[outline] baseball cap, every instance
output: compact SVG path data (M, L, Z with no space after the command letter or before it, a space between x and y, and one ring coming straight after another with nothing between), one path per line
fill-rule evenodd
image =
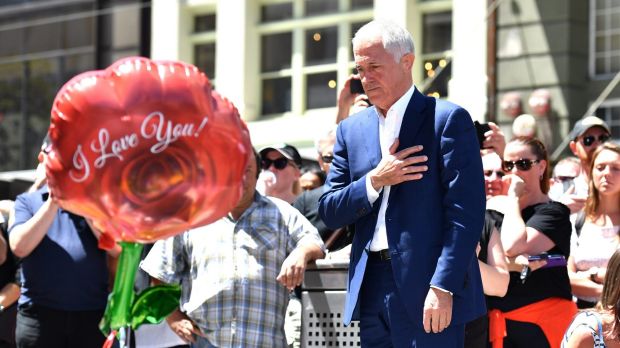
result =
M595 116L588 116L581 119L576 122L570 134L571 139L575 139L582 135L589 129L593 127L600 127L604 129L608 134L612 134L611 133L610 129L606 122L599 118Z
M268 152L273 150L277 151L289 160L293 161L300 169L302 165L302 160L300 155L297 149L293 146L285 143L280 143L282 144L277 144L262 148L259 152L262 159Z

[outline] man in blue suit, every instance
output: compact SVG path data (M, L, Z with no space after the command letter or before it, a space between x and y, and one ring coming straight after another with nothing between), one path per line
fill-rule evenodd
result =
M414 60L413 40L407 31L394 23L373 21L360 28L353 40L354 59L365 91L374 106L349 117L339 124L331 171L328 177L328 189L320 200L320 215L328 227L334 228L354 223L356 230L352 246L347 297L344 316L345 325L353 319L360 319L360 336L363 347L462 347L465 323L486 313L475 249L482 230L485 205L483 174L475 128L467 111L453 104L422 95L413 84L411 71Z

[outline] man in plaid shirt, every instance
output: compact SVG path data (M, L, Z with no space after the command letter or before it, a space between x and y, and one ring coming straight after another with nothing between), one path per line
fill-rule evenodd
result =
M318 232L306 218L289 204L276 198L262 196L255 191L258 168L257 161L251 160L246 170L243 195L238 204L227 216L211 224L194 229L166 240L158 241L140 266L154 278L165 283L178 283L182 286L181 306L166 319L175 333L195 347L285 347L284 319L290 291L301 283L307 262L324 257L324 247Z

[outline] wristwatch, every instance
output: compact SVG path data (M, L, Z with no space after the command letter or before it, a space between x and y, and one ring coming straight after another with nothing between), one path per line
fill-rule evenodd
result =
M592 267L589 272L589 277L591 281L596 282L597 282L597 278L599 270L599 268L597 267Z

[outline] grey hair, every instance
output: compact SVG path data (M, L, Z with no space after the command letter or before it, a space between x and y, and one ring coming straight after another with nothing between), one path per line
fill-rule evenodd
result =
M352 40L353 47L354 49L363 42L371 41L379 37L380 37L384 48L392 55L397 63L405 54L410 53L415 54L415 49L413 40L410 34L406 29L395 23L390 21L377 20L373 20L360 28L355 34Z
M577 165L580 169L581 167L581 163L579 159L577 157L573 156L569 156L569 157L564 158L557 162L553 170L553 177L557 176L557 168L563 165L570 164Z
M315 138L314 143L316 151L320 154L321 154L321 143L327 141L333 141L335 142L336 137L337 125L334 125L323 131Z

